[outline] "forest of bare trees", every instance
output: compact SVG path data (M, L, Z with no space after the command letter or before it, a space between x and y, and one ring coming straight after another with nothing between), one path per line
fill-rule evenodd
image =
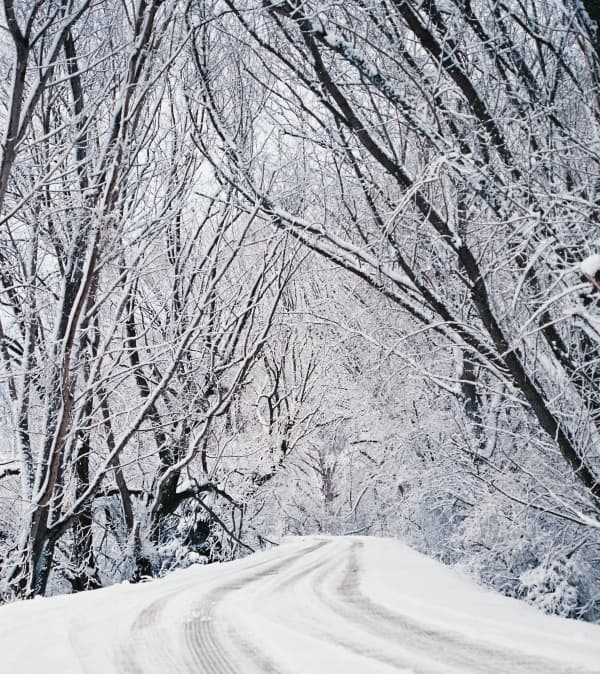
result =
M448 563L459 564L485 583L552 613L600 622L600 12L594 0L348 0L344 3L286 0L2 0L0 125L0 595L4 599L87 589L164 574L175 567L240 556L294 534L318 532L396 536Z

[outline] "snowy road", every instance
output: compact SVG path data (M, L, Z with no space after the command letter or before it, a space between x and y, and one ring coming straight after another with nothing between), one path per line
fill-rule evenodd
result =
M394 541L385 539L312 537L292 540L277 548L230 564L197 567L176 573L160 581L135 586L123 585L82 595L15 604L0 609L0 670L3 674L70 673L103 674L250 674L277 673L370 674L454 672L573 674L600 672L600 627L545 616L525 605L484 590L456 573Z

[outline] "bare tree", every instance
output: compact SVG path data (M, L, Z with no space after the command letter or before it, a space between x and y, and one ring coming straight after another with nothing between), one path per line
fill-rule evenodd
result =
M5 4L7 28L13 39L12 96L5 115L6 127L0 186L2 201L2 356L16 453L3 479L20 478L20 523L3 562L3 579L14 592L25 597L45 592L53 568L60 569L75 590L94 587L106 581L96 554L129 560L131 578L158 571L144 548L147 541L157 545L169 537L169 519L186 500L202 501L203 494L220 494L230 506L229 496L205 475L191 486L180 487L191 464L199 462L212 422L226 412L260 354L273 316L296 256L285 235L267 238L257 247L262 227L255 211L238 208L231 190L218 185L202 163L195 137L206 133L198 106L184 104L182 54L194 29L177 20L178 4L156 0L113 8L107 4L69 3ZM101 519L112 536L98 534ZM212 522L223 521L208 504Z
M518 396L551 446L555 444L585 496L571 514L593 524L599 497L595 378L598 339L583 306L577 264L588 252L598 214L595 197L598 156L593 143L582 140L597 123L594 104L596 57L589 23L581 8L561 4L433 2L422 4L400 1L323 6L280 2L262 6L233 2L226 3L239 24L226 17L221 30L249 41L244 63L254 88L262 81L269 93L260 118L279 129L278 137L263 140L262 152L235 143L222 114L214 117L235 164L221 165L224 176L249 200L260 199L266 217L324 256L352 272L404 309L410 316L465 353L463 391L474 418L478 417L475 372L483 387L493 386ZM220 105L211 94L210 63L199 64L200 80L212 109ZM307 173L317 174L324 191L307 189ZM587 432L581 433L581 406L587 407ZM296 156L292 169L275 158ZM529 53L538 54L533 66Z

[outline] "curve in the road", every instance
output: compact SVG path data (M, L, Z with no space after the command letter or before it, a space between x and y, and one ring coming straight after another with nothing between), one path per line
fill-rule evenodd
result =
M161 621L162 615L170 602L176 601L183 594L194 592L194 588L185 587L161 597L144 608L132 625L128 635L117 646L114 653L119 674L149 674L150 666L155 673L190 674L240 674L240 663L233 660L229 654L236 648L243 646L247 656L252 657L259 673L278 674L278 670L268 658L251 644L245 643L241 635L237 634L233 625L220 625L217 630L215 610L229 595L280 572L297 561L299 555L309 555L326 544L323 540L294 550L279 560L263 560L232 571L233 579L219 584L203 592L201 588L199 598L195 600L183 622L183 649L174 649L170 635ZM250 664L246 662L244 666L249 668ZM224 639L226 633L230 638Z
M116 650L117 671L121 674L295 674L309 671L288 652L278 651L263 633L247 629L253 616L261 620L262 629L284 629L298 649L307 649L318 643L333 659L338 652L341 661L352 662L355 672L410 672L416 674L596 674L600 671L559 665L556 661L532 655L517 648L506 650L492 642L467 636L458 630L425 620L411 612L410 604L383 605L367 593L361 581L365 577L364 542L358 539L323 539L281 548L274 557L250 559L231 567L224 567L217 583L182 584L145 606ZM186 596L187 615L178 617L180 633L176 639L168 628L165 612L172 601L178 609L182 595Z

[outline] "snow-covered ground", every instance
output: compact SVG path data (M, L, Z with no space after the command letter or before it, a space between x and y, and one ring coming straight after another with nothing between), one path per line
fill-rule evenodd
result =
M123 585L78 595L22 602L0 608L0 673L5 674L112 674L243 673L386 674L402 672L506 673L535 672L546 674L600 672L600 627L542 615L529 606L482 589L455 572L391 539L310 537L291 539L277 548L232 563L190 568L158 581L137 585Z

